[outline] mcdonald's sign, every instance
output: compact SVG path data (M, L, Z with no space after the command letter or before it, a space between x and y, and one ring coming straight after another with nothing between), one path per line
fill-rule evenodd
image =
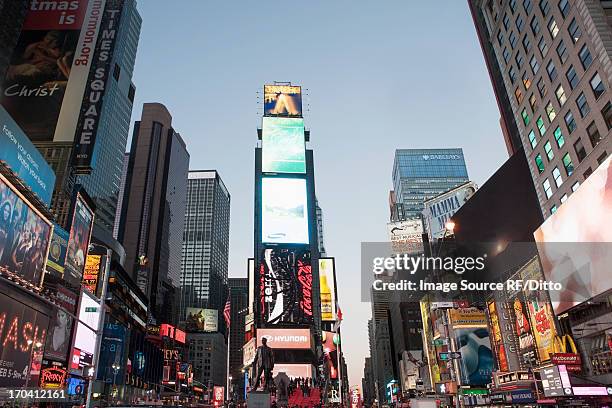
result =
M563 335L554 337L553 349L553 353L551 353L551 362L556 365L579 366L581 365L581 359L573 339L570 335Z

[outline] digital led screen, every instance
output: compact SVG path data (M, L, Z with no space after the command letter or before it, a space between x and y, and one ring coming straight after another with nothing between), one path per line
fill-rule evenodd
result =
M101 255L95 255L89 254L86 259L83 277L82 282L82 286L88 289L92 294L97 295L97 289L100 269L101 261Z
M291 323L295 324L312 323L313 319L312 284L312 275L310 251L302 249L275 248L263 249L259 273L260 284L259 313L266 324L284 324Z
M82 352L84 352L93 356L95 349L96 337L96 333L85 325L84 323L78 321L76 335L74 343L74 347L79 349Z
M41 287L44 276L44 268L46 263L52 231L52 224L36 210L8 181L4 176L0 175L0 268L5 268L6 272L19 280L23 280L37 287Z
M311 349L311 335L309 329L265 329L257 329L257 347L262 346L262 338L266 337L268 346L274 349Z
M309 244L307 191L306 180L290 178L271 178L267 177L262 179L262 243L286 243Z
M306 173L305 152L305 145L304 122L302 118L289 118L263 117L262 140L262 172L290 173Z
M264 85L264 116L302 116L302 102L301 87L299 86L283 85Z
M313 373L312 365L308 364L283 364L275 363L273 370L273 377L281 373L285 373L288 377L292 379L297 378L312 378L312 371Z
M487 328L463 328L459 329L455 329L455 337L458 351L462 354L459 361L461 368L461 383L465 385L476 386L485 386L490 383L493 369L493 356L488 332Z
M78 317L80 321L84 323L92 329L94 330L98 330L101 308L99 302L86 292L82 292L81 302L80 304Z
M68 354L70 347L72 330L75 319L62 308L56 307L53 319L49 327L44 354L45 358L50 359L64 363L67 361Z
M319 258L319 265L320 294L321 304L321 319L324 321L336 321L336 304L335 269L334 258Z

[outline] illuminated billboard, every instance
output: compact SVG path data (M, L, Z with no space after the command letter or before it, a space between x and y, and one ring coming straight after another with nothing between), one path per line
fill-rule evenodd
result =
M430 239L439 239L444 236L446 229L446 224L458 209L470 199L475 193L477 189L477 185L471 181L464 184L439 195L424 202L423 217L425 221L426 230Z
M69 233L54 223L53 233L51 239L46 266L47 270L51 269L59 274L63 276L65 268L65 260L69 237Z
M281 373L285 373L288 377L292 379L297 378L312 378L313 369L311 364L285 364L275 363L272 373L274 377Z
M79 312L78 317L79 321L83 322L92 329L97 331L99 326L101 308L100 304L96 299L86 292L81 292L81 301L79 307Z
M40 213L0 174L0 268L3 272L17 280L26 282L40 289L44 276L44 270L47 258L49 245L52 233L52 224Z
M320 294L321 304L321 319L324 321L336 321L336 306L335 265L334 258L319 258L319 265Z
M612 229L601 223L612 215L612 157L608 157L559 208L556 212L547 219L534 233L545 279L563 284L563 291L551 291L550 295L557 315L576 305L604 292L612 287L612 277L609 267L612 263L612 252L609 247L612 240Z
M84 94L87 77L92 64L92 52L99 30L101 9L105 2L81 0L69 2L71 7L63 8L52 7L60 2L32 2L28 11L17 43L13 53L2 86L1 103L32 141L50 141L73 142L75 137L76 124Z
M289 173L300 173L302 174L306 172L305 154L305 144L304 121L300 118L287 118L263 117L262 142L262 172Z
M309 329L267 329L261 328L257 330L257 347L262 346L262 338L266 337L268 346L274 349L311 349L311 335Z
M302 100L301 87L299 86L283 85L264 85L264 116L287 116L302 117Z
M339 340L339 334L332 332L326 331L322 331L322 344L325 362L328 369L329 375L331 379L338 379L338 357L337 344L336 344Z
M74 347L78 349L83 353L87 353L88 354L87 358L92 358L95 351L96 337L96 332L87 327L84 323L78 321L77 326L76 334L74 342Z
M284 243L309 244L308 218L307 187L305 179L263 177L262 182L262 243Z
M42 361L42 352L46 339L47 328L49 324L49 318L45 315L26 305L6 295L0 293L0 321L4 323L0 325L0 336L3 340L0 344L0 363L5 370L10 367L12 375L0 375L0 387L25 387L27 380L27 374L30 369L30 359L39 352ZM36 370L32 369L32 374Z
M97 289L101 262L102 256L89 254L86 259L83 277L82 280L82 286L88 289L92 294L97 295Z
M303 249L275 248L269 248L263 250L259 272L260 285L259 308L259 313L265 324L301 324L313 322L312 281L312 275L310 251Z
M191 332L214 332L218 331L218 310L214 309L192 308L190 307L186 309L187 316L186 329Z
M505 346L503 340L500 321L495 301L489 301L487 304L488 313L492 338L490 339L495 353L499 369L499 371L505 372L509 371L508 361L505 350Z
M69 244L67 250L64 279L76 285L80 285L82 279L91 235L91 231L93 227L94 213L91 208L87 205L80 193L77 193L73 207L72 222L71 221Z
M70 348L72 331L74 322L74 318L63 309L56 306L53 319L49 327L44 354L45 358L50 359L64 363L67 361L68 353Z
M409 220L390 222L386 225L392 252L398 254L408 253L406 254L423 252L423 225L421 219L413 219Z
M484 328L463 328L454 330L457 350L461 355L459 362L461 369L461 381L462 385L478 386L485 386L490 383L493 369L493 356L488 331L485 326Z

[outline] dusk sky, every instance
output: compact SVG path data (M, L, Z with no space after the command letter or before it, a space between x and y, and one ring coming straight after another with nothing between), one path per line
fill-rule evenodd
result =
M165 103L173 117L173 126L184 138L191 156L190 169L217 169L231 194L230 277L246 277L247 258L253 256L253 193L254 153L262 114L262 84L288 80L304 88L304 120L311 133L309 148L314 149L316 193L324 214L325 245L329 256L336 257L339 299L345 318L343 325L343 350L348 363L350 384L361 384L364 357L368 355L367 319L371 316L371 304L360 302L360 242L386 240L386 224L389 218L388 197L395 148L463 147L471 180L480 185L508 158L499 125L499 114L466 0L428 1L388 0L384 2L311 0L306 2L182 0L138 0L143 22L134 78L137 89L132 121L139 119L144 101Z

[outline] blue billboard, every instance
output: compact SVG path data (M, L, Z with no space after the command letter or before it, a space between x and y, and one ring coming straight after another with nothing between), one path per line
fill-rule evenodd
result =
M457 349L461 354L461 358L459 362L461 367L461 381L463 385L478 386L484 386L491 382L491 378L493 369L493 357L488 330L483 327L476 327L472 328L467 328L455 329L455 336L457 344Z
M55 183L55 174L38 150L31 142L27 136L3 107L0 105L0 161L4 162L45 204L49 205L54 187Z

